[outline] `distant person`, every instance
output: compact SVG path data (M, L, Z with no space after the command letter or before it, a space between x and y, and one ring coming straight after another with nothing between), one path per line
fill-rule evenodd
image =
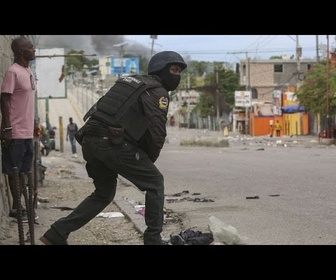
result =
M143 237L144 245L166 245L161 237L164 221L164 177L155 164L163 147L167 135L166 126L168 119L167 115L169 106L169 91L175 90L180 83L181 73L187 66L183 59L178 53L171 51L164 51L155 54L150 60L148 66L148 75L134 75L119 78L109 90L83 117L86 122L76 134L76 138L82 146L83 157L86 161L86 169L89 177L93 179L94 191L79 204L69 215L59 219L53 223L40 239L44 244L53 245L67 245L67 239L71 233L81 228L93 219L113 201L117 188L118 174L133 183L136 187L145 192L145 222L147 227L144 232Z
M40 142L41 154L43 156L48 156L50 152L51 149L50 144L50 134L46 124L42 124L42 123L38 126L40 126L39 138Z
M17 218L18 209L22 209L22 221L28 222L26 210L21 206L21 193L17 194L14 178L13 167L17 167L20 175L20 180L24 180L22 174L26 175L32 168L34 151L33 146L34 133L35 101L35 85L34 76L29 66L29 62L35 59L35 48L31 41L25 35L12 39L11 48L14 54L14 62L5 73L1 89L1 112L2 116L1 125L1 132L0 136L1 140L2 156L2 172L8 176L8 180L13 202L9 215L11 217Z
M272 139L274 130L273 124L270 124L270 128L269 135Z
M78 130L78 128L77 124L73 122L73 118L71 116L69 119L69 123L67 126L67 130L66 141L68 141L70 140L72 155L72 156L77 158L77 154L76 141L75 135Z
M174 116L171 116L170 119L169 124L170 122L170 126L175 126L175 121Z
M281 125L278 119L275 124L275 126L276 136L279 137L281 136Z

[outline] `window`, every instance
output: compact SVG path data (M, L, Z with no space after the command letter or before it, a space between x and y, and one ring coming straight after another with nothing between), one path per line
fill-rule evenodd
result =
M274 64L274 72L277 73L283 73L283 64Z
M252 95L252 99L258 99L258 90L256 88L252 88L251 91Z
M236 63L235 71L237 74L240 73L240 64L238 63Z

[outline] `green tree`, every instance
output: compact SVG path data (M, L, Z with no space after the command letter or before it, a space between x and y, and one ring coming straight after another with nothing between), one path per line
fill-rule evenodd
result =
M66 55L65 60L67 72L67 74L71 71L79 72L82 71L83 67L83 62L81 59L81 57L84 53L84 51L80 51L70 50Z
M204 112L212 112L212 114L217 113L212 109L218 107L220 116L224 112L229 113L234 106L234 92L237 90L241 90L241 86L239 84L239 75L232 70L223 67L222 63L215 63L215 71L207 75L205 79L205 86L197 88L202 94L206 95L206 98L201 98L199 103L197 107Z
M85 64L89 70L90 69L95 66L99 63L97 59L92 59L90 56L86 56L85 52L83 50L79 51L71 50L66 54L65 61L67 72L68 75L70 71L80 72L84 71L83 70Z
M305 79L295 93L296 96L301 105L308 111L315 114L320 114L323 116L334 116L336 113L336 100L335 96L336 88L336 69L332 67L329 67L329 74L327 73L326 62L323 62L317 65L316 65L306 72L306 76Z
M204 93L201 93L199 97L199 101L196 105L196 109L197 109L201 118L205 118L210 115L213 115L214 113L214 109L213 111L214 106L214 102L212 96L208 94Z
M144 56L140 55L139 58L139 65L140 71L139 69L139 74L147 74L148 68L148 64L149 60Z
M271 60L278 59L282 59L284 58L280 55L276 55L278 56L271 56L269 59Z
M193 88L199 86L197 83L199 77L203 77L206 72L208 68L209 64L212 64L212 62L197 61L191 61L186 64L188 65L186 69L182 72L181 81L179 87L180 89Z
M189 66L188 67L190 70L190 72L195 73L196 76L202 76L207 72L209 64L209 62L201 61L191 61Z

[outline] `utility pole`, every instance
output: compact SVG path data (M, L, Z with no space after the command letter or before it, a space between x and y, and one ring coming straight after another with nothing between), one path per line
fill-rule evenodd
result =
M219 119L220 121L219 105L219 88L218 90L219 78L218 68L219 67L215 66L215 70L216 84L216 121L219 129L220 122Z
M329 35L326 35L327 41L327 47L326 70L326 102L327 120L327 131L326 136L327 138L331 138L331 129L330 110L330 106L329 101L330 103L329 96L329 80L330 76L329 65L330 67L329 58Z
M301 77L300 79L300 58L302 54L302 48L300 47L299 40L299 35L296 35L296 52L297 68L297 90L299 87L301 82L300 81Z
M187 101L187 127L190 128L190 73L188 73L187 80L186 99Z
M249 91L251 90L250 81L250 65L249 61L248 52L246 52L246 90ZM249 121L248 112L249 107L245 106L245 135L247 135L249 131Z
M124 50L123 45L120 46L120 51L121 65L121 71L120 78L123 74L123 64Z
M316 36L316 62L319 63L320 62L319 59L319 46L318 48L319 44L319 40L318 35L314 35Z
M288 35L287 35L289 38L296 42L296 53L297 69L296 73L297 75L297 88L299 87L300 83L300 58L302 54L302 48L300 47L299 40L299 35L296 35L296 39L292 38L292 36Z
M248 52L230 52L227 54L234 54L245 53L246 57L246 64L245 68L246 78L245 83L246 91L251 91L250 76L250 60L248 56ZM249 106L245 106L245 126L244 133L247 134L249 133L249 115L248 117Z
M150 35L150 37L152 40L151 53L151 57L153 55L154 47L154 42L156 38L157 40L158 35Z
M127 42L122 42L124 43L121 43L113 45L113 47L118 47L120 48L119 52L120 58L120 63L121 63L120 67L121 71L120 69L120 73L119 77L122 77L123 71L124 71L123 66L124 50L124 46L128 44Z

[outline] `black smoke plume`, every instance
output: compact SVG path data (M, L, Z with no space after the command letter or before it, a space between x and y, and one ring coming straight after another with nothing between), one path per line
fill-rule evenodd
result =
M95 54L99 57L106 56L119 56L121 51L121 47L116 45L126 43L123 47L124 55L144 56L149 58L150 54L150 49L142 44L131 42L123 35L37 35L37 48L64 48L66 53L72 49L76 51L80 51L82 50L87 54Z

